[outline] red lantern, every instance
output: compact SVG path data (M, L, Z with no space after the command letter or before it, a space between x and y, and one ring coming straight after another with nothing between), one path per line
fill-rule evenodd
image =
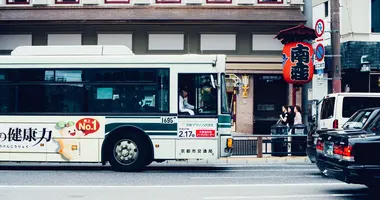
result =
M304 42L291 42L284 45L283 52L283 76L285 81L291 84L301 85L309 82L312 80L314 72L313 56L314 52L312 45L308 43Z

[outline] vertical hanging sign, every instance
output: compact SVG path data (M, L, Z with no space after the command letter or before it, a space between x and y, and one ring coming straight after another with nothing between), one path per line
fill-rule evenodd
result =
M304 42L291 42L284 45L283 52L283 59L284 57L283 66L283 75L285 81L291 84L299 85L307 83L311 81L313 77L314 72L314 68L313 57L314 51L312 45L308 43Z

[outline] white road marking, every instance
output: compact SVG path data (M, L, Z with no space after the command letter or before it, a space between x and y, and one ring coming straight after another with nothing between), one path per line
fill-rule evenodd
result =
M220 171L237 172L287 172L294 171L298 172L307 171L318 171L318 169L234 169L218 170L211 169L206 171Z
M210 169L208 170L203 170L202 173L215 172L319 172L318 169L240 169L242 170L234 169ZM167 173L167 170L164 168L158 170L156 169L147 170L147 171L143 173L150 173L154 174L159 173ZM194 171L197 171L197 169L194 169ZM199 172L195 172L193 173L197 173Z
M207 177L190 177L190 179L255 179L260 178L258 179L265 178L277 178L280 176L253 176L237 177L238 176L232 177L223 176L217 177L209 177L205 176ZM320 175L305 175L303 176L282 176L280 177L289 178L314 178L323 177Z
M346 186L349 184L343 183L306 183L284 184L234 184L212 185L126 185L122 186L116 185L0 185L0 189L3 188L43 188L41 189L48 188L216 188L247 187L298 187L329 186Z
M244 167L262 167L289 168L296 168L294 167L301 168L313 168L317 169L318 168L314 165L296 165L276 164L268 164L264 163L262 164L258 163L254 163L248 162L244 164L233 164L233 162L229 163L211 163L213 162L205 163L207 162L194 163L188 162L190 163L178 163L171 162L163 164L152 163L150 166L153 167L164 167L168 166L169 168L169 165L165 165L170 163L170 168L171 167L182 167L191 166L206 167L204 166L217 168L220 167L233 167L231 168L237 167L235 168Z
M365 193L361 194L321 194L297 195L286 195L268 196L240 196L222 197L204 197L205 200L222 200L235 199L233 200L240 199L270 199L289 198L307 198L326 197L351 197L364 196L368 196L368 194L363 194Z

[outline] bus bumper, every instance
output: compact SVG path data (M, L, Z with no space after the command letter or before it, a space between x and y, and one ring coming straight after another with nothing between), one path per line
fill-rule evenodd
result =
M228 157L232 156L233 148L233 139L232 135L227 135L229 136L221 136L221 157Z

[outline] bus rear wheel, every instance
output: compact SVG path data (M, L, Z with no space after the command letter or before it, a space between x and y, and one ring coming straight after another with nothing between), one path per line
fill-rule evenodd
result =
M123 135L114 139L111 143L111 147L112 149L109 156L110 160L109 161L111 165L113 170L117 171L128 172L133 172L142 171L146 165L147 155L148 157L148 152L144 140L136 134L130 134L128 135Z

